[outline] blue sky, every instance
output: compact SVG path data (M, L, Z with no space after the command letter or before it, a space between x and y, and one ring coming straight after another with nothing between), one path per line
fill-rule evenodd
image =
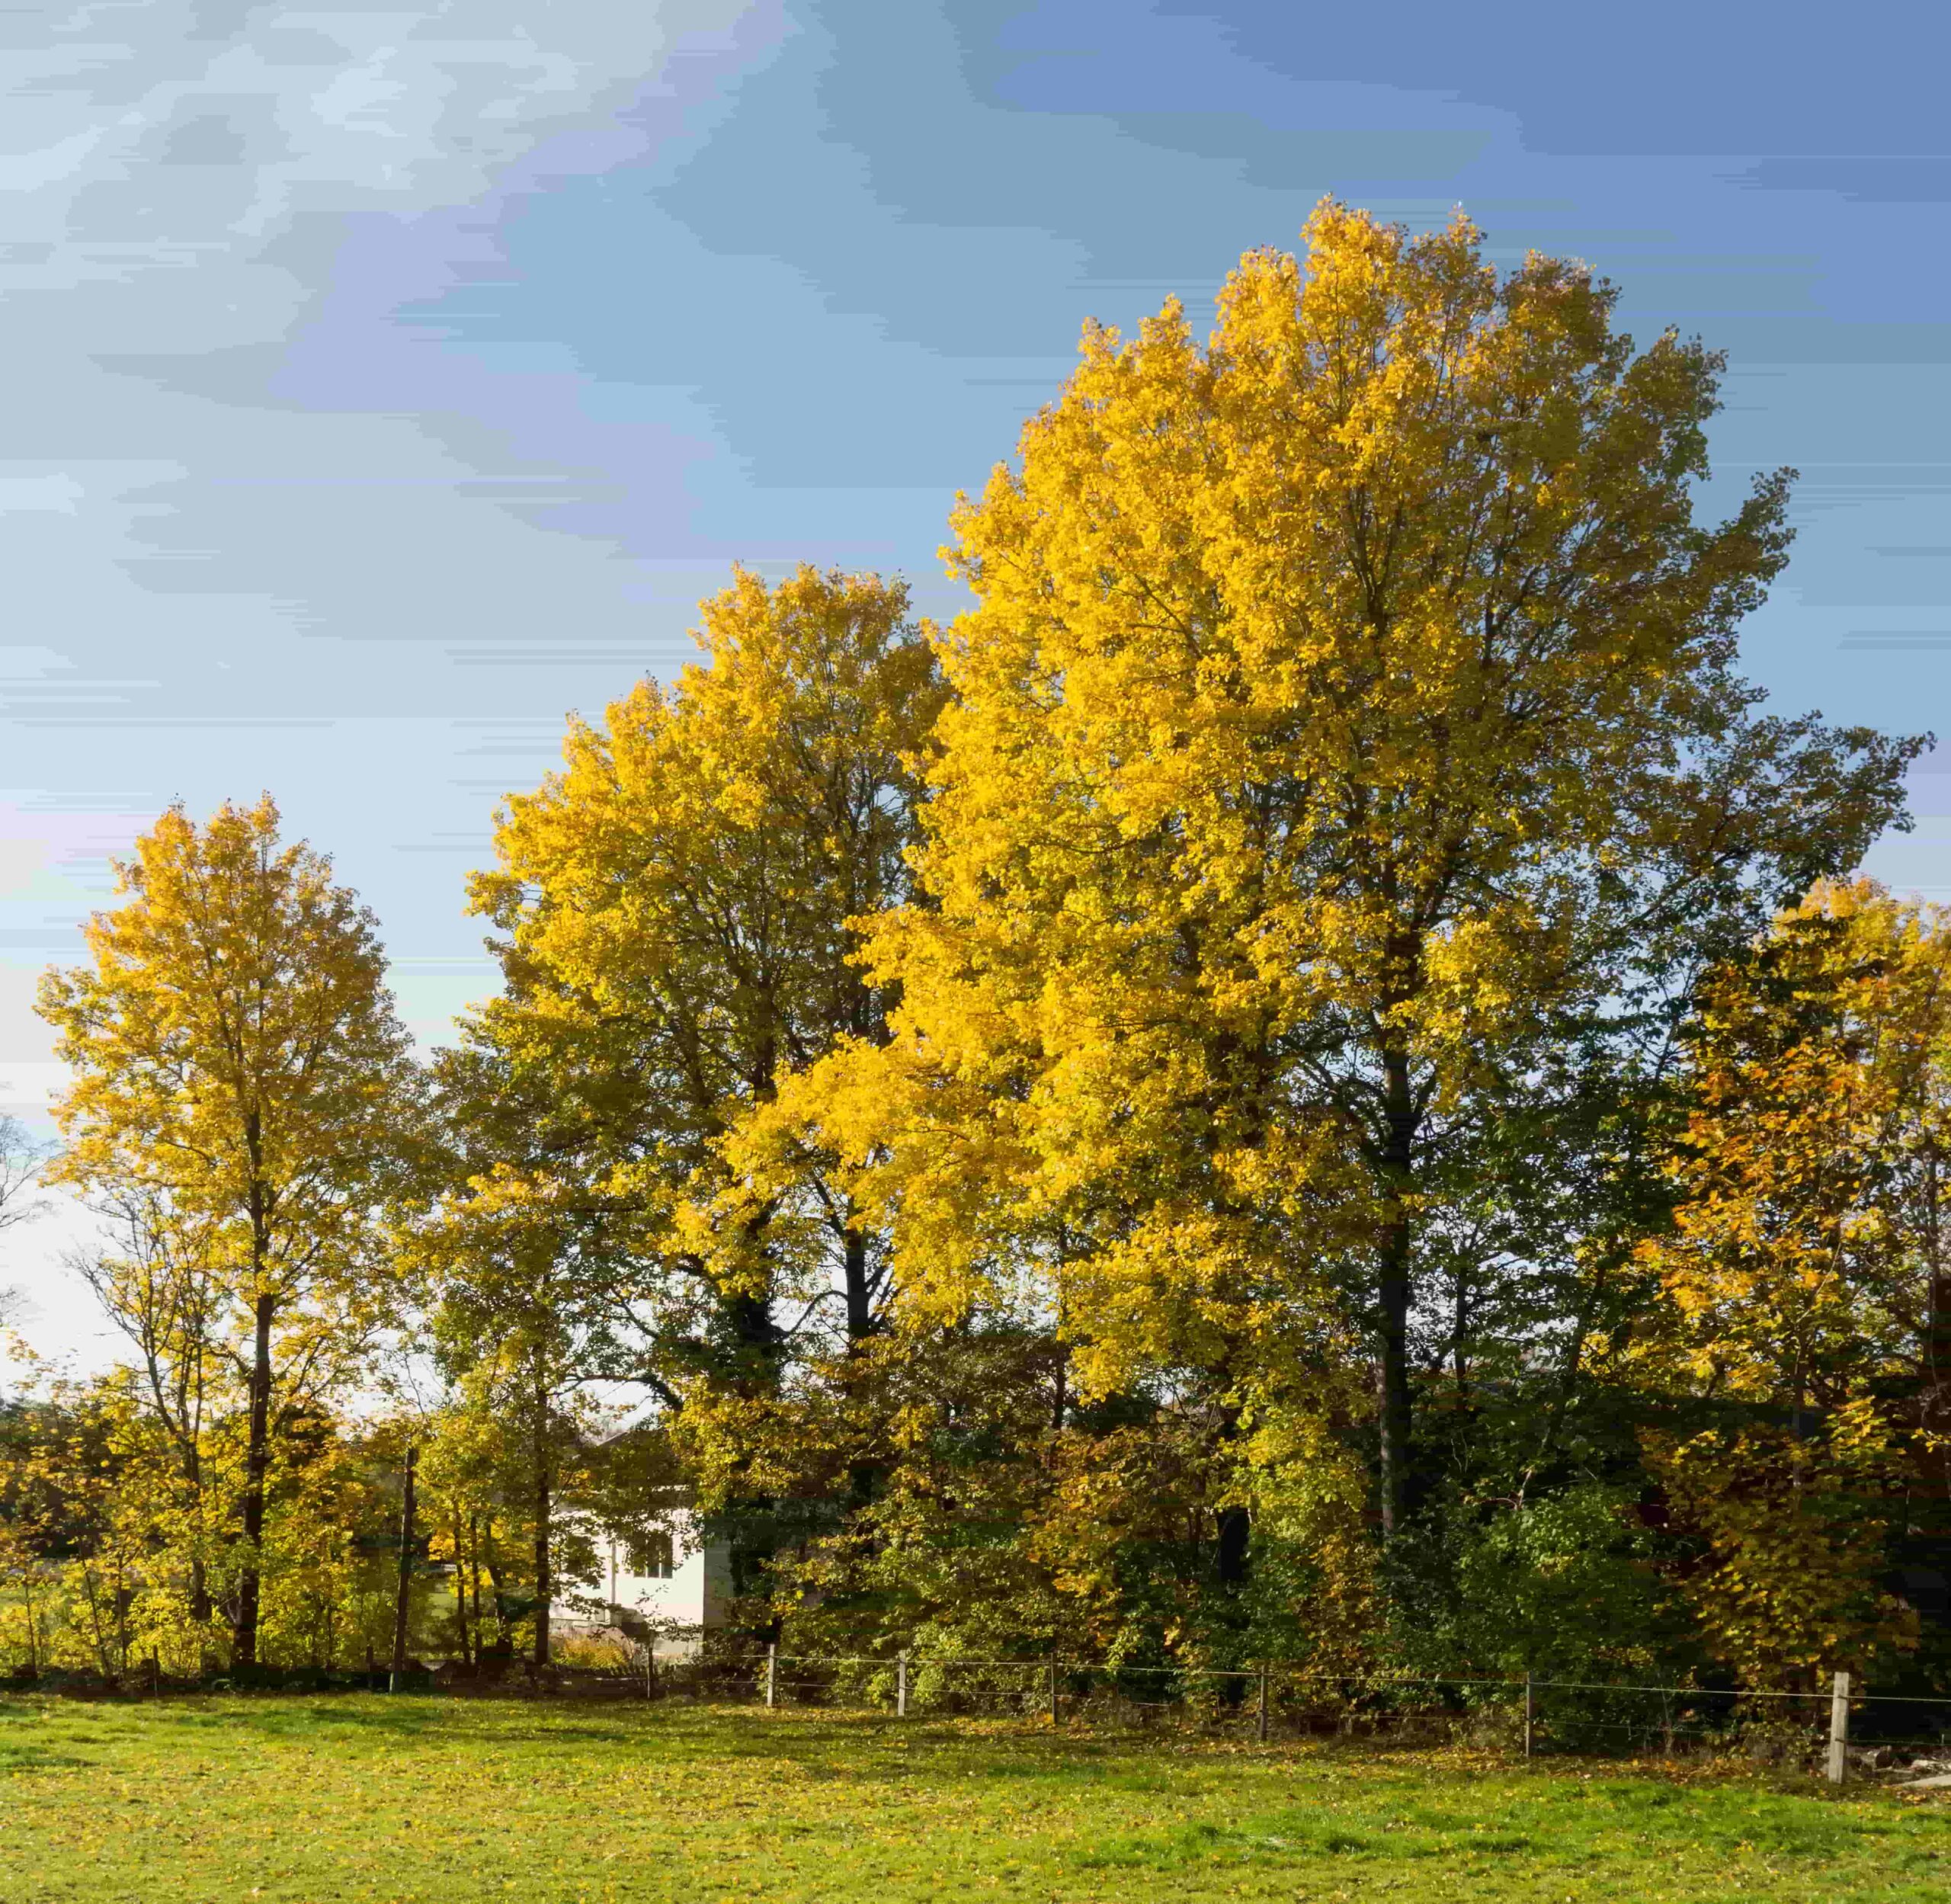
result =
M460 900L499 793L546 770L563 720L683 660L696 604L738 559L767 571L803 559L902 570L933 613L956 605L934 556L953 491L977 485L1065 373L1085 316L1127 325L1177 293L1197 320L1243 248L1289 244L1324 193L1421 227L1463 204L1506 261L1532 245L1584 258L1620 285L1628 328L1701 334L1730 359L1711 501L1730 505L1758 467L1799 466L1796 557L1744 641L1749 670L1788 708L1951 736L1951 148L1943 97L1951 15L1943 6L1334 7L1226 0L1024 5L951 0L487 0L295 8L230 0L91 0L0 15L0 345L9 376L0 470L0 561L10 607L0 652L0 1096L33 1117L56 1080L30 990L107 891L107 858L177 796L198 810L266 788L380 913L404 1011L427 1038L493 976ZM1917 778L1917 832L1879 848L1873 867L1899 886L1951 897L1951 788L1928 762Z

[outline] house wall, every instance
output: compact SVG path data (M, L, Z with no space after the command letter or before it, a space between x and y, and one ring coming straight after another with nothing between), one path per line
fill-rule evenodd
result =
M694 1516L682 1509L671 1515L671 1568L668 1576L634 1572L625 1542L602 1529L595 1530L595 1545L607 1567L603 1578L588 1586L611 1607L652 1623L694 1630L722 1625L730 1592L729 1555L723 1545L703 1542ZM575 1630L594 1633L616 1624L614 1612L605 1615L572 1619L563 1624ZM675 1656L693 1649L695 1637L680 1633L658 1643L658 1654Z

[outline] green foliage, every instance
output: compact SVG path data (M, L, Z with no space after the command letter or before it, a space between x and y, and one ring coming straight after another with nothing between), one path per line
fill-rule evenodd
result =
M1392 1649L1411 1672L1520 1679L1526 1675L1577 1682L1683 1684L1701 1662L1691 1623L1670 1576L1661 1566L1670 1552L1639 1513L1636 1501L1619 1489L1590 1482L1532 1502L1498 1502L1457 1511L1434 1527L1424 1550L1402 1556Z

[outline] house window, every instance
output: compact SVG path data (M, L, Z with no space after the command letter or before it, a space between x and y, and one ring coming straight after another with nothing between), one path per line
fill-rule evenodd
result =
M668 1531L658 1531L646 1534L639 1541L632 1541L629 1550L630 1571L642 1579L665 1579L671 1578L674 1571L673 1540Z

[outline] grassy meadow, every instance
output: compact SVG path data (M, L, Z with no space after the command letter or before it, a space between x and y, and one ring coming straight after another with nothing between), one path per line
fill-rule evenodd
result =
M1799 1777L1554 1760L1529 1769L1463 1753L1094 1737L1009 1723L562 1701L359 1696L197 1697L136 1705L0 1698L0 1896L11 1904L178 1904L178 1900L902 1900L966 1896L1049 1901L1270 1899L1733 1900L1940 1899L1951 1891L1951 1802L1866 1788L1836 1796Z

